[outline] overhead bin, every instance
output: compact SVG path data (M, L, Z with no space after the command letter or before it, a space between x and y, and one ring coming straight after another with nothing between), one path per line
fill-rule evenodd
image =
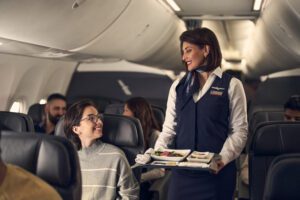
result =
M257 76L269 74L278 71L295 68L300 66L300 41L299 37L300 33L299 25L300 17L300 0L281 0L279 1L269 1L269 3L263 11L262 16L257 22L253 42L250 47L246 57L248 68L248 76Z
M142 64L146 64L154 66L160 66L164 65L165 68L169 68L171 69L175 67L182 69L181 66L179 42L179 36L185 29L185 25L169 8L164 5L162 1L144 0L146 1L136 0L132 0L119 18L109 27L95 39L84 46L71 50L74 51L89 54L100 55L106 57L117 57Z
M185 29L184 24L163 1L153 0L87 0L73 0L68 1L54 0L49 1L43 0L33 2L26 0L22 1L1 1L0 6L0 38L4 38L25 43L47 47L72 53L72 58L76 59L76 53L78 53L78 60L81 60L80 55L93 55L97 58L119 58L128 60L133 62L142 63L150 65L164 65L170 68L176 67L181 68L179 44L179 36Z

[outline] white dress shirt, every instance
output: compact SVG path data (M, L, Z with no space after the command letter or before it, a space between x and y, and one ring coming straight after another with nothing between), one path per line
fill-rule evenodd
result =
M228 91L229 103L230 116L229 123L229 131L228 136L221 150L220 154L225 165L238 157L243 149L246 143L248 133L247 110L247 102L242 83L237 79L233 77L230 82ZM176 87L181 79L177 79L172 85L170 89L167 103L167 107L165 120L163 125L163 129L155 145L155 149L162 148L168 148L169 145L172 144L176 134L175 130L177 125L176 120L176 112L175 108L176 100ZM202 89L198 92L193 95L193 99L195 103L200 100L209 89L214 81L216 76L222 78L223 73L220 67L218 67L210 74Z

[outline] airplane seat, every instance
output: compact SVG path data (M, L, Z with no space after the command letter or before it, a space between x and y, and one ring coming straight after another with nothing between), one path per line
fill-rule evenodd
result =
M300 153L296 154L287 154L281 155L275 158L272 162L268 171L266 181L263 198L265 200L271 200L294 199L300 199L299 182L300 184Z
M282 110L257 110L253 115L249 122L249 133L248 137L249 139L247 140L246 149L249 149L250 142L256 129L261 123L279 121L284 121L284 111Z
M58 122L55 127L54 134L55 136L59 136L67 138L66 137L64 130L64 116L62 116Z
M300 153L300 122L289 122L284 121L280 122L266 122L259 125L255 131L253 136L250 141L249 158L249 184L250 200L261 200L263 197L264 187L268 170L271 163L274 158L282 154L291 153Z
M161 126L162 128L165 118L165 116L164 109L161 108L155 105L151 105L152 107L153 113L156 120L160 128Z
M31 105L28 110L28 115L32 118L34 125L34 126L40 124L43 120L44 114L44 110L45 104L34 103L36 104Z
M3 128L3 129L8 130L19 132L34 132L34 127L32 119L28 115L21 113L17 113L4 111L0 111L0 123Z
M38 176L56 189L63 199L77 200L81 200L81 177L79 161L77 153L73 145L68 140L64 138L38 134L28 133L25 138L23 134L10 131L1 131L1 155L4 162L17 165Z
M116 114L121 115L123 114L124 104L120 103L115 103L113 104L109 104L105 107L104 112L106 114Z
M135 161L136 155L143 153L145 148L142 129L140 122L137 119L120 115L105 114L104 117L103 136L102 138L103 142L106 142L116 146L123 150L127 158L130 165L134 165ZM133 171L138 180L140 180L141 170L142 169L136 168Z

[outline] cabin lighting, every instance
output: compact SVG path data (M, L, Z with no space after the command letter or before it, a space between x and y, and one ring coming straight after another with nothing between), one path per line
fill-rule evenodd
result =
M41 99L39 102L39 104L46 104L47 102L47 100L45 99Z
M3 45L2 41L1 43L0 41L0 46Z
M174 0L166 0L168 4L172 7L173 10L177 11L181 11L181 9L176 3Z
M255 11L259 11L261 9L262 1L263 0L255 0L253 6L253 10Z

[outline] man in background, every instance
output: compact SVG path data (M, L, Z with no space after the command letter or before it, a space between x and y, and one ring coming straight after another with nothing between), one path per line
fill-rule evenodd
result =
M45 117L43 121L39 124L35 126L35 131L40 133L44 133L52 135L54 135L54 133L55 127L59 120L65 113L67 104L65 96L62 95L58 93L54 93L49 96L46 103L44 111L45 111Z

